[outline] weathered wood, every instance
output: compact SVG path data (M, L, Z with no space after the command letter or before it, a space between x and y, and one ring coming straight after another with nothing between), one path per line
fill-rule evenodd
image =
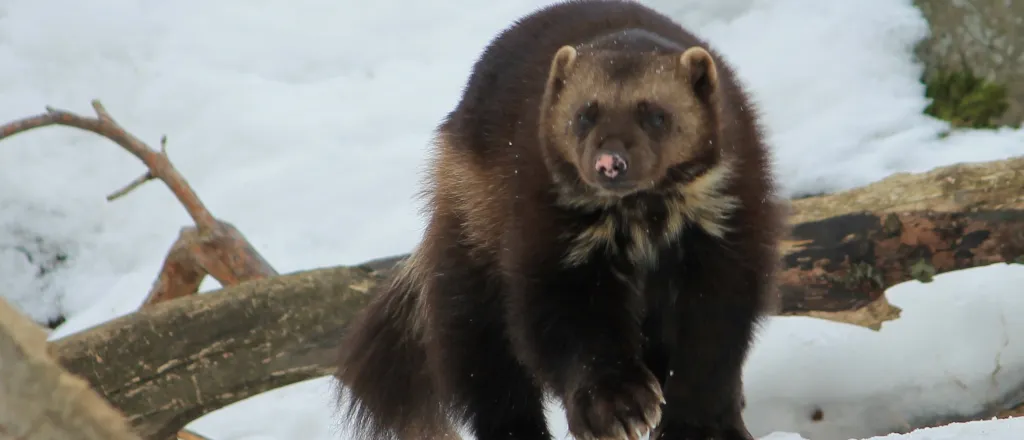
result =
M231 224L215 218L212 226L204 230L192 226L182 228L178 238L170 249L155 283L141 307L147 307L160 302L196 294L206 275L211 275L223 286L230 286L245 281L270 277L279 275L277 271L256 251L244 236Z
M194 295L198 293L203 280L207 274L195 260L189 247L190 242L194 241L198 235L198 231L193 228L182 228L178 238L172 245L165 258L160 271L149 293L140 307L145 308L154 304L186 296Z
M53 343L55 352L66 369L81 375L125 414L146 438L164 440L201 415L264 391L330 373L336 344L346 322L368 300L370 290L402 256L371 261L359 267L338 267L252 280L217 291L161 303ZM793 202L793 238L784 251L782 314L805 314L873 327L899 313L884 301L883 287L912 278L910 267L917 273L936 273L1007 260L1022 253L1024 158L1002 162L957 166L917 175L899 175L858 190Z
M1012 262L1019 254L1019 234L1024 233L1019 211L1024 210L1024 156L1004 160L946 166L922 173L899 173L865 186L834 194L792 201L790 223L793 227L791 246L784 250L788 262L781 289L781 314L801 314L877 328L884 321L897 317L900 311L889 304L881 294L885 287L913 279L908 267L928 273L930 265L938 273L1002 261ZM968 248L971 254L969 261L948 261L948 252L940 252L942 244L933 242L932 254L921 263L906 245L892 246L905 241L916 242L915 233L937 234L949 243ZM792 269L805 264L829 266L826 279L843 281L835 289L822 290L824 280L803 285L814 272L804 272L802 276ZM889 214L899 214L903 228L898 241L875 232L892 218ZM957 225L972 221L975 235L958 244L955 237L964 232ZM791 256L810 253L826 257L815 262L798 261ZM885 268L881 287L862 282L873 278ZM989 236L979 242L971 242L980 238L985 227L992 229ZM913 261L894 262L899 256L914 258ZM861 286L857 290L845 287L851 281ZM947 220L929 225L929 218ZM997 253L1003 259L992 259Z
M865 186L831 194L792 201L790 224L797 224L821 220L842 215L865 212L882 213L925 211L950 212L968 212L978 210L1005 210L1024 209L1024 155L1010 159L939 167L924 173L897 173Z
M264 278L278 275L278 273L233 225L221 220L216 220L215 226L207 230L197 230L198 235L195 240L189 242L189 248L198 265L225 286L233 285L245 281Z
M63 366L88 380L95 389L122 411L140 434L148 439L170 439L188 423L209 412L262 392L329 373L337 342L345 323L367 302L369 288L381 278L368 269L340 267L309 271L250 281L209 293L162 302L52 343L52 351Z
M901 282L913 279L929 283L934 275L955 270L1017 260L1024 255L1024 210L962 212L918 212L879 214L869 213L844 215L795 225L792 232L793 238L784 255L784 269L780 280L781 315L807 315L879 328L882 321L893 318L898 311L892 307L876 309L867 307L883 299L884 289ZM858 320L848 314L862 312ZM845 311L846 316L835 316Z
M58 440L139 440L138 436L131 431L123 416L90 387L86 381L63 370L47 351L46 335L43 330L0 298L0 439Z

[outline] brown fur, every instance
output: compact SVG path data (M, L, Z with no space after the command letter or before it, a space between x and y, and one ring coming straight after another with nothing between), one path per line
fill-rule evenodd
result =
M346 331L337 377L349 392L346 418L370 439L424 439L453 435L453 423L466 423L478 439L550 439L540 402L544 392L551 392L565 404L570 431L579 438L617 438L657 427L654 438L749 440L743 420L741 369L756 323L769 303L777 263L776 244L783 225L754 111L728 65L708 45L649 8L624 0L579 0L546 7L520 20L493 40L476 65L459 104L439 127L424 192L429 222L423 240L395 277ZM596 172L595 157L610 150L628 159L626 172L611 183Z

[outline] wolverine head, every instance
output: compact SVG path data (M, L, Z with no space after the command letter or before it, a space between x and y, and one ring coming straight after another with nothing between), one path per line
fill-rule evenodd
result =
M719 84L715 62L708 51L700 47L671 52L595 49L588 49L563 46L553 54L540 111L540 134L546 159L558 185L576 185L576 197L594 197L612 200L639 192L656 190L692 163L697 170L713 148L717 120L716 99Z

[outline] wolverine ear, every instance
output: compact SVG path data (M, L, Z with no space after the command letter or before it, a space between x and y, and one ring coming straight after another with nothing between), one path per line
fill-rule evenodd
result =
M683 52L679 58L680 68L680 72L690 83L697 95L703 98L709 97L718 87L718 80L716 64L711 54L703 48L699 47L691 47Z
M573 67L577 58L577 52L574 47L566 45L559 48L554 55L551 62L547 84L550 94L555 95L560 92L568 75Z

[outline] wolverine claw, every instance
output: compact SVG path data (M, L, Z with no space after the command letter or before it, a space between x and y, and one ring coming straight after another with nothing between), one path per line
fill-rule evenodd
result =
M654 393L658 399L660 404L665 404L666 400L664 397L662 389L659 383L655 380L648 384L648 386L652 393Z
M649 429L653 429L657 426L661 419L662 411L660 406L653 406L644 412L644 417L646 424Z
M634 421L631 425L631 433L630 440L638 440L649 432L649 427L643 423L641 423Z
M662 416L661 403L665 400L659 383L643 365L633 365L622 370L591 377L574 390L566 401L566 415L570 430L577 440L639 440L658 426Z

